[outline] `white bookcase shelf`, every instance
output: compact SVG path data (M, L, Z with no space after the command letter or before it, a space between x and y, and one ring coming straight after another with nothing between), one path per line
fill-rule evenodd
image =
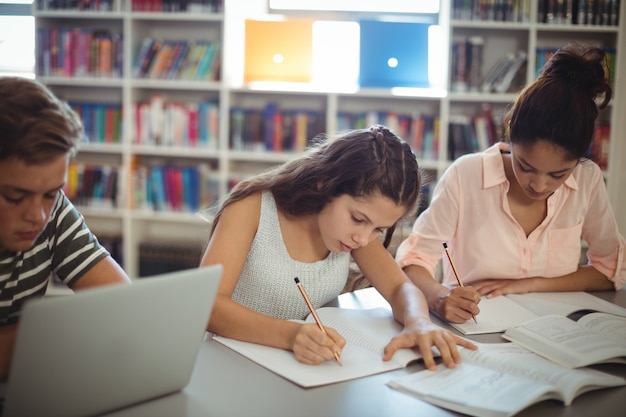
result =
M123 266L132 278L139 277L139 243L157 241L206 243L210 224L198 214L187 212L154 211L133 207L133 170L137 163L173 165L182 167L205 165L215 185L218 198L226 193L231 182L293 158L295 152L275 152L230 148L230 110L234 108L262 109L270 102L281 108L311 110L323 114L326 132L335 132L339 129L338 115L345 112L385 111L410 114L421 113L438 117L438 152L430 156L420 155L420 164L434 181L450 164L448 157L448 121L457 116L479 114L484 103L490 104L493 114L502 114L516 97L514 92L502 94L432 90L422 91L420 96L397 95L388 89L371 89L356 91L318 91L307 85L259 89L242 85L243 20L268 12L263 0L225 1L223 13L165 13L132 11L128 0L115 2L114 11L104 12L61 10L34 10L37 28L101 28L123 35L123 66L120 76L63 77L38 74L38 78L63 98L72 101L117 103L124 108L122 143L85 143L76 157L79 162L116 165L120 170L118 207L111 209L79 206L89 225L99 235L119 235L123 242ZM535 79L535 49L561 46L571 41L577 40L617 49L614 102L600 117L611 122L611 147L607 183L622 231L626 231L626 200L622 188L626 181L626 145L620 142L626 129L624 117L626 82L626 43L624 25L626 14L622 7L619 27L537 23L536 18L537 0L530 0L529 21L519 22L476 21L453 19L451 0L442 0L439 24L445 28L450 45L457 39L480 35L484 41L482 68L483 75L504 54L521 50L527 54L525 83ZM133 108L136 103L149 100L156 95L162 96L165 101L188 103L211 99L219 104L217 144L211 148L176 146L138 145L135 140ZM190 81L136 78L132 75L136 56L145 37L167 40L205 40L219 43L220 78L212 81ZM451 49L449 47L446 72L451 86ZM345 12L339 19L347 20Z

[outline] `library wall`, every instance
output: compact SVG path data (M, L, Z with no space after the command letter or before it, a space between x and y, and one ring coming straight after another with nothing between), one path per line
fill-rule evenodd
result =
M601 115L592 156L605 171L608 189L622 231L626 230L626 197L622 191L626 178L626 148L621 137L626 128L618 110L626 105L624 82L626 51L623 24L618 25L610 15L581 23L579 9L554 9L545 0L514 0L510 9L479 8L491 3L443 1L438 16L388 15L385 20L440 27L439 78L429 87L393 89L388 85L358 86L359 48L345 48L333 57L326 47L319 82L277 83L245 83L246 20L279 21L278 16L269 14L265 0L174 2L115 0L97 11L91 2L42 0L33 4L37 31L37 77L76 109L85 123L87 139L69 171L67 192L94 231L115 243L117 257L133 279L146 274L145 254L158 247L168 253L191 253L176 268L195 263L208 238L209 223L218 201L236 181L297 156L315 134L384 123L411 144L425 173L423 210L437 179L457 156L486 148L503 137L502 117L520 87L533 80L546 55L574 39L603 47L612 58L615 90L613 104ZM318 20L345 27L349 35L335 37L337 45L348 45L358 34L358 22L382 17L359 13L319 13L284 14L284 20ZM331 86L329 74L341 67L352 67L344 76L354 80ZM624 22L625 11L621 7L618 22Z

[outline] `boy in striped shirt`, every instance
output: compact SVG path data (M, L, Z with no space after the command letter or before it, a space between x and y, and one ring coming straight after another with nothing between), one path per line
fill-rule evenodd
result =
M82 216L65 196L62 189L65 184L69 161L84 133L82 123L75 112L45 87L36 81L14 77L0 77L0 380L7 377L21 308L27 299L44 296L49 280L55 275L66 285L74 290L115 283L130 283L128 276L92 234Z

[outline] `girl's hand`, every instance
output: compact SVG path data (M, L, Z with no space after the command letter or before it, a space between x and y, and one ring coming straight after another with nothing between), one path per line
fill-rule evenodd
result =
M448 368L454 368L457 364L461 363L461 358L457 348L457 344L474 351L478 347L468 340L457 335L436 325L429 320L424 320L409 326L405 326L404 330L397 336L393 338L385 348L384 353L383 360L390 360L397 350L401 348L409 348L418 347L422 356L425 367L432 371L437 369L432 347L436 347L439 352L443 362Z
M326 335L322 332L316 324L302 324L293 338L292 349L297 360L305 364L318 365L325 361L335 360L334 351L340 356L343 348L346 342L344 338L332 328L325 327Z
M487 279L476 282L472 282L472 286L477 290L480 295L490 298L506 294L521 294L530 292L530 278L525 278L523 279Z
M455 323L463 323L479 314L480 310L478 304L481 298L481 294L474 288L470 286L464 287L456 287L441 296L435 306L435 312L442 318L447 321Z

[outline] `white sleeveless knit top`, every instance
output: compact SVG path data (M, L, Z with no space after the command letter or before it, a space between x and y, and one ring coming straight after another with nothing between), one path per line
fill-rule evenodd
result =
M281 319L304 319L310 312L294 281L295 276L299 278L315 308L320 307L337 297L345 285L348 277L350 258L350 253L330 253L325 259L311 263L307 263L294 260L289 256L281 234L276 204L271 192L265 191L262 196L259 226L253 241L237 284L232 296L233 300L255 311Z

